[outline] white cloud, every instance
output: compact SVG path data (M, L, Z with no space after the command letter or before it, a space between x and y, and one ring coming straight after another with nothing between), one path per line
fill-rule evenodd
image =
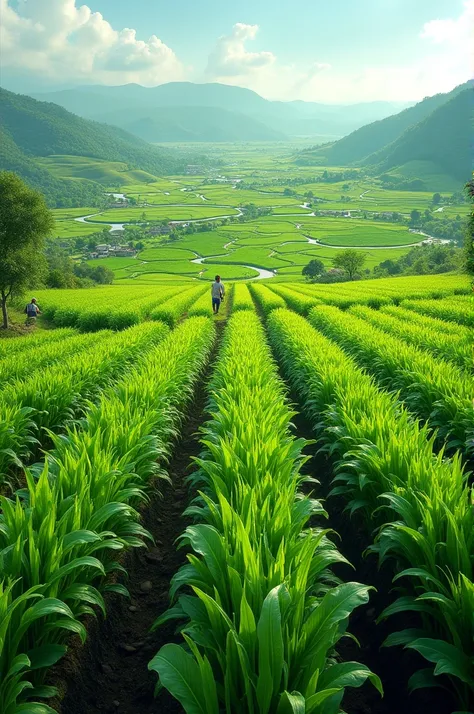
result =
M184 78L184 69L174 52L153 34L147 41L137 39L135 30L128 28L117 31L99 12L93 12L87 5L77 6L75 0L19 0L17 11L9 4L9 0L0 0L0 14L1 18L0 41L2 67L24 70L54 81L91 81L95 83L114 84L133 82L150 85Z
M455 47L459 50L469 49L472 39L472 33L474 29L474 2L470 0L464 2L464 10L458 18L435 19L425 23L419 36L423 39L431 40L434 44L441 45L449 45Z
M266 51L254 52L247 51L246 42L255 38L259 29L258 25L250 25L236 22L230 35L220 37L214 50L209 57L206 74L215 79L230 77L245 77L273 65L276 59L275 55L271 52Z
M431 20L413 33L413 42L418 44L418 59L410 64L385 65L381 62L374 66L353 66L350 62L343 66L333 66L323 61L315 61L307 67L297 64L284 64L271 52L249 52L246 48L246 41L255 39L259 28L255 25L235 24L231 34L220 38L215 49L209 57L206 78L247 87L270 99L297 99L336 103L348 103L379 100L395 101L416 100L441 92L447 92L470 78L474 61L471 57L474 47L472 41L474 26L474 0L466 0L462 11L458 17Z

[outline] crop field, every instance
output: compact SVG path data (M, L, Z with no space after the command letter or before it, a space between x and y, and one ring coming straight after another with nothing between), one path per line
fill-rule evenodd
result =
M210 285L173 276L173 282L143 271L139 281L81 290L37 290L42 317L27 335L0 339L0 612L0 712L65 713L73 700L76 711L111 711L138 701L150 710L177 711L175 699L186 714L338 713L364 710L469 714L474 706L474 520L472 482L474 419L472 405L472 298L466 276L450 274L324 285L295 282L228 282L220 316L212 316ZM149 249L147 266L173 264L174 248ZM241 248L255 263L267 248ZM208 270L230 271L243 267L222 263ZM361 648L344 645L350 634L356 635ZM153 705L153 687L158 681L161 692ZM73 647L74 669L66 653ZM88 637L93 646L80 648Z
M167 237L153 235L147 243L146 232L154 221L198 222L215 219L215 231L192 233L184 228L171 248L183 250L181 255L151 259L139 255L139 260L154 262L147 272L153 282L155 272L208 280L209 272L205 263L197 270L184 259L185 251L191 251L211 265L235 265L232 273L226 272L227 279L257 278L261 269L274 271L278 282L300 274L307 256L320 258L327 268L331 268L338 249L351 248L363 251L366 259L364 269L372 269L385 260L395 260L424 240L424 236L408 231L411 211L427 212L430 221L445 220L438 233L443 238L460 231L445 224L459 216L465 222L470 206L461 198L462 186L440 186L441 203L437 209L432 191L390 190L380 180L352 167L299 165L298 152L308 146L304 139L292 142L206 145L207 157L215 160L215 169L204 168L201 175L154 176L129 170L125 164L98 161L85 157L55 156L44 159L58 176L96 176L108 191L122 194L134 203L125 207L57 209L54 237L66 239L89 235L109 228L111 224L137 228L142 242L144 230L147 249L168 249ZM421 162L413 162L405 179L414 179L418 170L425 176L429 175L430 167ZM113 269L117 280L133 280L126 264L117 263ZM255 214L258 209L270 210L270 214L249 220L239 214L245 209ZM296 244L316 240L325 248L316 255L314 245L303 251ZM178 151L203 151L203 145L192 144L176 147ZM314 215L326 211L335 211L335 216ZM84 223L76 220L90 215L94 216ZM383 220L377 220L375 214L387 213ZM351 217L343 217L336 212L348 212ZM257 262L247 262L250 257L256 256ZM141 266L136 272L139 276L144 271ZM254 266L251 274L246 265ZM244 208L253 203L253 210Z

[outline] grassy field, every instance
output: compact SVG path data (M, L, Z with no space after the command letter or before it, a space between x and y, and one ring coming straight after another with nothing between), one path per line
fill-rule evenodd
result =
M56 155L36 160L56 176L63 178L74 178L89 179L103 184L109 187L120 186L132 183L154 181L157 177L144 171L138 170L130 170L126 163L116 162L111 162L79 156Z
M302 231L325 244L351 247L360 246L397 246L417 242L415 237L408 230L405 226L400 226L388 223L350 219L339 219L315 217L311 220L302 221Z
M63 220L59 221L56 221L52 236L60 239L77 237L82 236L87 236L101 231L105 229L109 229L111 227L108 223L100 224L95 224L75 221L73 220Z
M43 160L59 175L96 177L136 200L141 205L125 208L109 208L94 217L94 222L80 223L71 219L96 212L93 208L58 209L54 212L57 220L54 235L60 238L87 236L115 223L163 220L189 221L210 219L229 214L237 216L239 206L252 203L260 207L271 207L274 213L249 222L228 223L214 231L185 235L176 242L157 247L157 240L139 256L139 261L147 261L145 268L138 262L131 266L138 274L165 269L173 274L199 276L200 266L189 262L196 255L216 261L222 265L253 265L279 271L299 271L306 260L317 254L329 268L338 252L330 247L362 249L366 257L366 267L372 267L384 260L401 256L408 248L402 247L418 242L418 237L410 233L404 224L371 220L374 212L397 212L408 216L412 210L434 209L432 192L385 190L378 179L350 169L352 178L331 181L331 174L347 172L344 167L300 166L295 163L296 151L307 146L302 140L295 143L206 145L206 152L220 168L206 176L179 176L157 177L129 170L125 164L97 161L82 157L55 156ZM470 207L461 203L432 213L434 219L453 218L457 215L466 216ZM350 210L352 218L334 218L310 214L324 210ZM112 266L118 280L128 278L130 266L118 260ZM321 241L321 247L308 244L308 237ZM177 147L177 151L192 150L193 145ZM313 202L310 208L300 207L306 201ZM287 187L296 195L283 195ZM416 174L417 167L413 164L409 169ZM370 249L383 246L384 251ZM146 268L151 261L158 264ZM202 144L193 148L202 150Z
M98 221L106 223L113 222L123 223L131 221L148 220L181 220L204 219L218 216L222 216L227 212L229 215L238 213L236 209L224 209L216 207L204 205L193 205L191 206L173 206L113 209L107 210L94 218L94 221Z
M141 251L137 256L140 261L155 261L178 260L189 260L196 257L192 251L178 247L178 248L165 247L163 248L151 248Z

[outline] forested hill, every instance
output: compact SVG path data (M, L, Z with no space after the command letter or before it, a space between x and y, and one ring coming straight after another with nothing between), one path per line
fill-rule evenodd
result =
M81 118L54 104L35 100L30 97L0 89L0 100L2 107L0 127L7 131L20 150L29 156L45 156L60 154L84 156L111 161L124 162L134 169L141 169L156 175L175 172L180 169L174 152L151 146L140 139L116 127L101 124Z
M470 144L473 134L473 98L471 89L465 89L437 109L421 122L405 131L401 137L366 159L363 164L376 166L378 171L382 172L405 165L409 162L418 161L429 161L441 172L461 182L467 181L472 170L471 151Z
M406 130L424 120L453 98L471 86L470 82L455 88L451 93L441 94L426 98L414 106L404 110L397 114L364 126L333 144L318 148L310 152L302 152L301 161L312 161L324 165L345 166L362 162L369 156L400 138Z

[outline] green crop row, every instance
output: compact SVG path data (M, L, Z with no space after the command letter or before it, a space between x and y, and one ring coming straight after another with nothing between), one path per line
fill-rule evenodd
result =
M125 587L106 576L124 569L116 560L123 549L140 546L149 535L140 524L136 507L145 499L148 481L164 464L180 424L181 414L213 345L213 324L205 318L193 318L180 326L130 371L122 382L103 393L97 405L91 405L85 417L79 424L71 426L62 437L54 437L54 449L44 464L27 473L27 488L15 499L1 498L0 535L0 561L2 565L0 590L0 710L6 714L29 712L36 714L55 714L46 704L26 700L55 696L55 689L44 685L45 672L64 654L71 631L85 639L83 617L105 609L103 594L110 591L126 595Z
M265 285L253 283L249 285L250 291L257 304L266 315L272 310L281 307L285 307L285 301L278 295Z
M211 317L213 313L212 308L212 303L211 292L208 287L204 293L193 302L191 306L187 312L188 316L198 316L198 315ZM229 295L226 295L226 298L229 299Z
M472 304L466 303L468 301L451 299L438 300L403 300L401 304L403 307L432 317L453 322L470 327L474 327L474 312L472 308Z
M162 303L152 310L150 315L151 319L164 322L173 327L182 316L199 298L204 292L209 289L205 286L195 286L191 287L187 286L185 288Z
M301 493L304 440L293 437L290 423L294 414L287 405L283 383L279 378L257 313L244 310L236 312L228 324L219 359L210 387L209 420L202 429L203 452L197 462L199 469L191 478L200 493L186 513L198 522L187 528L180 541L189 549L188 562L173 578L171 592L177 603L154 624L158 626L173 619L184 620L180 628L185 645L166 644L148 665L159 674L160 682L181 704L187 714L295 714L338 714L345 686L359 686L369 678L381 691L379 679L366 667L354 662L337 662L334 647L346 633L348 617L354 608L368 602L369 588L358 583L341 583L330 570L334 563L345 562L323 528L309 527L310 518L324 513L320 503Z
M16 355L20 355L24 352L45 346L47 344L52 344L77 334L74 329L67 328L35 333L28 335L19 337L4 339L0 342L0 360Z
M320 304L321 300L315 297L305 294L302 292L298 292L285 285L275 285L271 284L271 290L284 299L286 305L300 314L306 315L310 309L318 304Z
M27 378L32 374L83 350L97 343L102 337L99 333L80 335L74 333L60 341L48 341L44 344L40 343L33 348L24 350L0 361L0 384L4 385L14 379Z
M419 615L419 625L390 635L384 645L403 645L419 652L430 663L430 667L417 672L410 681L410 688L441 685L437 675L448 675L451 679L461 707L467 713L474 694L474 578L472 555L474 548L474 512L470 490L458 456L449 461L442 452L436 453L427 426L421 427L394 396L377 388L372 378L357 367L355 361L330 340L312 328L305 319L291 312L277 310L269 316L268 326L271 343L289 381L301 399L319 440L335 462L334 495L343 496L351 513L358 511L365 522L369 534L377 533L371 550L378 554L380 563L390 563L400 595L379 615L382 620L394 614L413 611Z
M59 431L66 422L79 416L87 401L96 398L100 390L122 375L137 358L166 336L168 329L164 324L145 323L117 334L99 333L99 340L91 347L57 364L33 373L29 378L12 382L3 389L0 395L0 481L4 479L12 466L20 466L36 451L38 446L47 443L48 431Z
M179 290L175 287L166 287L137 290L134 285L132 289L111 287L107 289L101 289L82 291L78 290L50 291L41 296L41 307L44 317L58 327L76 327L83 332L95 331L105 329L121 330L137 324L145 318L155 306L168 299Z
M441 333L459 337L459 339L467 341L473 336L469 328L464 326L420 313L414 311L401 306L390 305L380 308L380 313L391 315L399 319L414 325L420 325L424 327L429 327Z
M309 315L310 322L327 336L334 340L353 356L361 366L374 375L382 386L398 393L413 414L428 422L432 429L436 429L440 442L447 440L449 449L460 448L467 453L473 449L474 415L472 404L472 384L468 375L449 362L435 357L380 330L354 315L342 312L333 306L324 305L313 309Z
M442 333L430 325L423 325L423 322L415 324L397 318L391 315L362 306L352 306L349 312L365 320L379 329L442 358L454 363L459 367L469 370L473 365L472 340L463 339L455 335Z
M244 283L236 283L234 286L232 307L233 311L246 310L254 310L254 304L248 286Z

